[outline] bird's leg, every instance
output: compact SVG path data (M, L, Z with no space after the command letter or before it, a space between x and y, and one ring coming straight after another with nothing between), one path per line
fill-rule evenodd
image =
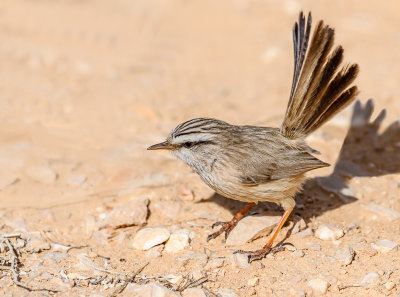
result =
M250 262L264 258L267 254L276 252L282 250L282 247L280 246L276 248L272 248L273 243L280 231L289 216L293 209L288 209L290 210L285 210L285 211L278 224L275 228L272 236L268 241L266 245L261 249L256 251L243 251L239 250L234 252L237 253L244 253L248 254L248 261Z
M214 239L220 235L221 234L225 232L225 238L226 240L229 234L243 217L256 203L252 202L247 204L244 208L234 215L234 217L228 222L217 222L212 225L212 229L213 228L217 226L222 225L222 226L218 231L211 234L207 237L207 242L212 239Z

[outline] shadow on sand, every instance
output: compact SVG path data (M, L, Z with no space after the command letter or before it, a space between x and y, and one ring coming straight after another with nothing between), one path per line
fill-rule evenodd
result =
M325 212L353 202L357 200L348 184L349 180L354 177L369 177L400 173L400 121L395 121L379 134L379 131L386 116L386 110L381 111L374 121L371 117L375 107L371 98L364 106L358 100L354 105L350 126L331 175L307 180L304 186L304 190L295 197L297 205L293 213L298 216L290 215L289 220L296 221L299 215L307 222ZM204 201L211 201L229 209L233 214L243 208L245 203L228 199L217 194ZM276 210L283 213L279 205L266 202L257 205L249 214L265 211L276 214ZM290 237L290 230L286 237Z

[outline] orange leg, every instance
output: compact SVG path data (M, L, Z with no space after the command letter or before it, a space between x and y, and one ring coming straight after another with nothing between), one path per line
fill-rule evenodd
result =
M263 247L263 249L252 252L248 252L242 251L241 250L234 252L243 253L248 253L249 255L249 262L250 262L264 258L267 254L274 251L272 248L273 243L280 231L292 211L292 209L285 211L278 224L274 229L272 237L268 240L267 244ZM278 251L281 248L277 248Z
M217 222L212 225L212 229L213 228L219 225L223 225L222 226L217 232L210 234L207 238L207 242L212 239L214 239L220 235L221 234L225 232L225 239L227 238L229 234L243 217L256 203L252 202L253 203L248 203L244 208L234 215L234 217L228 222Z

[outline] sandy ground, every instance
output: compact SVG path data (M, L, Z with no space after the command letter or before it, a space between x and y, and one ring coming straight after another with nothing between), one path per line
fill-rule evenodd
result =
M140 296L138 285L159 283L172 291L145 296L174 296L172 292L186 296L308 296L314 294L309 282L317 278L327 285L327 296L398 296L400 292L400 251L375 248L382 238L400 245L400 126L394 122L399 119L400 35L399 2L392 0L379 4L375 1L259 1L125 0L111 1L67 0L53 1L3 0L0 9L0 200L0 296L109 296L113 295ZM344 46L346 61L359 63L361 71L358 81L362 105L347 110L310 137L309 143L322 153L319 158L335 166L310 172L304 191L297 198L298 206L277 240L292 243L298 252L286 250L250 265L237 266L230 255L238 248L248 250L259 248L267 241L266 236L240 246L225 246L223 237L206 243L213 221L229 219L243 204L214 195L191 170L166 152L148 152L146 146L162 141L173 127L184 120L201 116L216 117L235 124L279 125L285 110L292 76L292 52L291 29L300 9L313 11L314 21L322 18L336 29L337 42ZM165 226L172 233L181 228L190 233L190 242L182 251L168 252L161 245L148 253L133 248L133 237L144 226ZM345 232L336 240L321 240L316 235L295 235L291 228L301 217L305 220L307 230L314 231L324 224L333 224ZM145 217L133 224L129 217L129 203L143 196ZM114 210L126 209L128 216L121 217L123 228L113 228L108 220ZM261 204L253 211L279 214L281 210L273 204ZM350 263L344 264L339 254L347 249L353 250ZM376 124L371 124L382 109L387 109L386 117ZM17 272L19 282L34 292L17 286L13 280L13 271ZM131 281L131 273L147 263L146 267ZM203 290L196 293L183 290L190 285ZM366 101L375 98L374 114ZM15 259L7 245L14 246ZM355 125L349 129L351 116ZM128 284L124 292L117 291Z

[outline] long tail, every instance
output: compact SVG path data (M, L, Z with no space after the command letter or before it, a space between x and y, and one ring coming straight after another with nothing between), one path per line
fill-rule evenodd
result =
M281 131L287 138L296 138L303 137L311 133L347 106L353 101L358 93L357 86L350 86L358 74L359 68L357 64L347 65L339 69L341 63L343 59L343 48L339 46L332 50L334 42L334 30L320 20L314 31L310 46L308 47L312 18L310 12L306 22L302 11L299 16L299 21L295 23L293 31L294 53L294 72L291 93L284 120L281 127Z

